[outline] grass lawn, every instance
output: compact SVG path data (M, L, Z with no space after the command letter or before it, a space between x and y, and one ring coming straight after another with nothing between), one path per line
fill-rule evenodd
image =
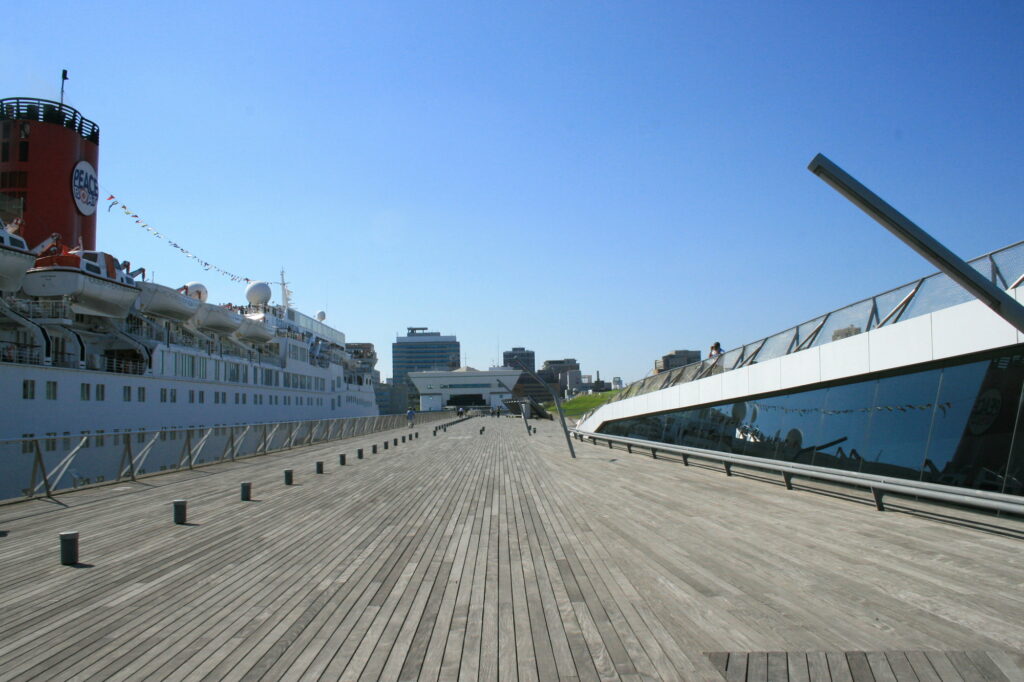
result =
M608 391L595 394L578 396L568 401L561 403L566 417L578 417L612 399L620 391ZM553 403L547 403L543 406L553 414L557 414Z

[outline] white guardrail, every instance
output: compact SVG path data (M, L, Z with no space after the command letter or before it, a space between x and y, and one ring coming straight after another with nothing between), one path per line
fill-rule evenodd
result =
M104 433L51 435L31 438L0 440L0 500L27 499L98 484L109 484L155 474L278 452L312 444L340 440L407 426L406 415L379 416L174 429L109 431ZM452 412L422 412L415 415L416 426L458 421Z
M680 458L683 464L688 466L690 457L721 463L726 474L731 476L733 465L780 474L787 489L791 491L793 478L821 480L871 490L878 511L885 511L883 496L888 495L918 498L1024 516L1024 497L993 492L836 469L748 456L731 454L703 449L572 429L574 438L596 444L603 441L610 447L621 444L629 453L636 449L657 459L660 454L672 455Z

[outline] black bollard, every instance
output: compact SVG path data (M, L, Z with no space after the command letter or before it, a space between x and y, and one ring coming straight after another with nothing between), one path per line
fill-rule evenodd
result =
M324 473L323 466L323 462L318 460L315 464L315 470L317 474L322 474Z
M406 442L406 437L403 435L401 438L401 442L404 443Z
M241 485L241 491L240 495L241 501L251 501L251 488L252 486L251 482L242 482Z
M79 557L79 534L76 530L75 532L62 532L59 534L60 542L61 565L77 565Z
M383 444L383 449L385 450L389 449L389 445L388 441L384 441Z
M293 484L293 470L287 468L284 472L284 484L289 486Z
M373 454L377 454L378 450L378 446L375 444L373 445L372 446L371 453Z
M346 454L343 453L339 455L339 465L344 466L346 465ZM360 452L360 458L361 456L361 450Z
M396 446L398 445L398 440L399 439L395 438L393 440L393 445Z
M418 431L414 432L414 438L417 439L418 439L419 433L418 435Z
M187 513L187 501L180 499L173 501L173 520L175 524L182 525L186 523Z
M362 459L363 457L363 450L364 449L361 448L357 449L357 457L358 459Z
M536 427L532 427L533 433L536 434L537 430L536 431Z

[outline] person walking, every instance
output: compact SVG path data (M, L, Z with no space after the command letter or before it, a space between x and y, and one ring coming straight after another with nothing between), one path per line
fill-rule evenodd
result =
M411 428L414 426L415 420L415 412L411 407L407 412L406 416L407 416L408 427Z

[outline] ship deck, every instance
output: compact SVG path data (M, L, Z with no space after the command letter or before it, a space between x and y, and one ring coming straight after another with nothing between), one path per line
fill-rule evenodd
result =
M528 437L519 420L479 418L432 437L430 426L419 427L420 438L371 455L369 445L409 433L405 430L368 436L0 507L0 679L379 679L986 680L1024 680L1024 523L938 510L876 512L868 497L835 490L786 490L777 483L580 443L573 461L557 424L538 422L538 434ZM80 565L59 564L58 532L81 532ZM171 500L188 499L189 525L173 525ZM239 501L241 481L252 481L254 502ZM283 485L284 468L295 470L296 486ZM325 474L315 475L314 462L324 461Z

